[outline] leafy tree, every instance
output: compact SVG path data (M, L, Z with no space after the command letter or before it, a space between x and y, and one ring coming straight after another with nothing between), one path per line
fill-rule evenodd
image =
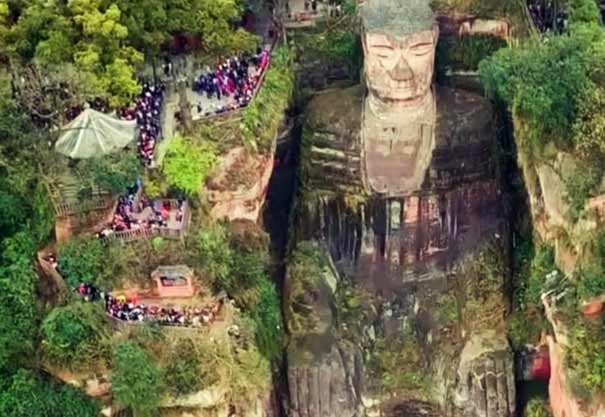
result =
M129 152L125 154L115 153L99 158L90 158L85 160L79 161L77 169L83 185L89 187L95 186L115 194L122 194L135 183L140 174L141 169L141 165L137 158L134 154Z
M256 46L257 38L241 29L234 29L233 24L241 19L242 5L239 0L189 0L182 3L167 2L171 6L167 8L168 22L167 29L172 32L177 32L181 31L199 35L202 40L204 48L207 52L215 56L227 56L237 52L250 51Z
M599 13L599 9L596 1L590 0L570 0L569 9L570 13L569 18L571 25L580 24L598 24L600 18Z
M83 236L71 239L59 247L59 255L58 259L59 265L59 269L70 287L75 287L83 282L90 283L102 282L106 275L105 262L105 254L103 246L100 240L90 236Z
M2 241L2 254L0 268L0 314L3 318L0 322L0 370L11 369L26 364L31 360L36 336L36 319L37 315L35 291L35 283L37 279L31 260L33 259L33 243L26 232L20 232L14 236Z
M100 405L80 391L68 385L62 385L48 381L36 376L32 372L21 369L6 379L4 388L0 390L0 414L4 417L31 417L35 416L54 417L97 417L100 412Z
M26 214L23 209L25 204L19 197L5 190L0 189L0 235L5 236L10 236L16 232L26 222Z
M55 308L43 322L42 327L43 345L45 352L53 363L64 365L77 369L86 369L105 359L105 345L110 336L108 324L103 311L99 305L85 302L77 302L67 306Z
M135 344L128 342L121 342L115 347L113 357L113 372L112 383L113 393L118 403L131 409L135 417L145 417L152 416L159 406L161 395L162 376L160 371L153 362L153 360L147 352Z
M231 274L233 253L229 245L229 232L226 226L222 224L215 224L212 228L200 231L197 241L200 258L202 264L205 270L216 283L220 287L225 288L230 286L229 280Z
M189 138L184 138L177 135L171 142L167 150L162 169L168 184L190 195L198 193L208 175L214 166L217 160L216 150L213 144L206 142L196 142Z

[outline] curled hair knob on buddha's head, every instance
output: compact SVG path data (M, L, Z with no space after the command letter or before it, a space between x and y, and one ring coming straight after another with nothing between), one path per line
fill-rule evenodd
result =
M385 33L390 33L397 36L418 32L431 29L435 21L433 12L430 6L430 0L366 0L361 7L361 15L364 27L366 31L379 31Z

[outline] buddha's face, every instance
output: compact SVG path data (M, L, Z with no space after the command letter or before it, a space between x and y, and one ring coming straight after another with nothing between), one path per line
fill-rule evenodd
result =
M405 102L418 100L428 93L432 80L436 46L438 37L438 29L436 24L433 29L402 36L396 36L375 32L368 32L364 34L363 39L366 78L370 94L383 101Z

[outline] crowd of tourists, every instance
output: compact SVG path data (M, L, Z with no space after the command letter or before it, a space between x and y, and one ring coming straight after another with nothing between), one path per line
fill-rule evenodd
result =
M137 303L135 299L128 299L124 296L115 296L107 292L100 291L95 285L88 283L81 283L74 291L80 295L85 301L90 302L103 301L106 314L115 319L128 322L151 322L166 325L189 327L200 327L211 324L216 318L220 314L224 301L223 299L218 299L215 304L210 307L164 307Z
M566 11L560 8L558 10L555 3L553 0L528 0L528 7L529 13L537 29L541 32L551 32L560 33L564 31L567 25L567 19L568 17Z
M123 120L136 120L138 129L138 155L145 165L149 165L152 161L155 149L160 138L161 130L161 114L165 91L165 84L158 83L153 85L148 83L144 83L142 91L132 108L125 108L121 110L120 115Z
M95 99L85 105L78 105L70 107L65 111L65 121L70 122L79 116L84 110L86 106L87 106L94 110L104 113L109 113L109 107L108 102L99 98L95 98Z
M110 226L99 233L99 237L105 237L114 232L129 230L150 229L169 226L169 222L171 211L170 201L151 200L142 194L142 183L139 181L130 188L126 194L120 197ZM184 218L185 200L179 199L176 209L175 218L177 225L181 224Z
M270 54L266 49L258 48L255 55L244 54L224 60L212 71L207 71L195 79L192 87L194 91L201 95L206 95L209 100L215 98L220 101L224 97L230 98L226 104L220 105L215 108L203 109L201 104L198 104L198 112L207 115L223 113L238 108L246 106L251 100L258 85L262 74L268 66Z
M289 20L305 20L305 18L309 18L308 13L312 13L313 15L317 15L318 13L319 4L322 0L304 0L304 13L292 13L289 1L286 1L285 6L287 15ZM343 11L342 0L328 0L328 8L330 17L338 17L342 15Z

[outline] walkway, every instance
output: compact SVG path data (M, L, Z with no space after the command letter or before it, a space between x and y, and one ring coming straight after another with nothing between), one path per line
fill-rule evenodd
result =
M318 0L316 11L313 11L311 4L311 0L288 0L288 5L287 18L285 24L286 28L290 29L313 26L316 20L320 19L328 15L331 7L328 3L328 0ZM309 7L305 8L305 3L307 3Z
M160 80L166 84L166 94L164 100L164 106L161 123L163 140L159 142L151 167L154 168L160 166L169 144L169 140L174 136L177 130L177 123L175 115L179 110L179 97L176 83L187 83L187 97L190 105L192 117L194 121L211 118L215 115L205 116L206 109L215 108L228 103L227 99L217 100L216 98L208 99L206 95L200 95L192 90L193 80L204 72L200 57L193 54L182 54L171 57L175 77L165 77L161 69L161 63L158 67L160 73ZM262 39L260 47L271 51L277 40L269 36L273 25L272 17L267 13L257 20L255 33ZM242 108L220 114L224 116L236 112ZM262 80L256 88L255 95L262 86ZM197 110L198 103L202 108L202 115ZM150 76L151 69L148 67L146 76Z

